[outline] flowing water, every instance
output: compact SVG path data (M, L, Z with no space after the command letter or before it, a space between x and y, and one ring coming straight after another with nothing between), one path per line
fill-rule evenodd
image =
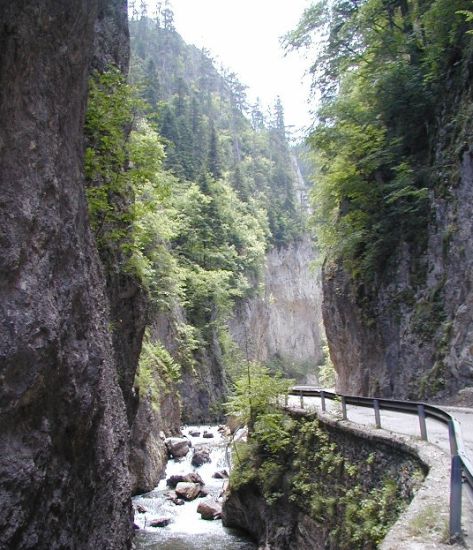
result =
M180 474L184 475L196 471L202 478L211 497L217 497L221 494L224 483L223 479L215 479L211 476L218 470L228 469L225 438L219 433L217 427L188 426L182 431L191 441L193 446L206 445L210 450L211 463L203 465L197 468L191 465L192 449L185 458L178 460L169 459L166 471L166 476L153 491L133 498L134 508L140 505L147 511L143 513L135 512L135 523L140 529L136 531L135 546L136 550L172 550L253 550L257 547L240 532L223 527L221 520L203 520L197 512L200 497L179 507L165 497L171 488L166 486L166 479L173 475ZM150 527L150 521L162 517L171 518L171 523L165 527ZM213 434L214 438L191 437L188 432L196 430L203 434L204 429Z

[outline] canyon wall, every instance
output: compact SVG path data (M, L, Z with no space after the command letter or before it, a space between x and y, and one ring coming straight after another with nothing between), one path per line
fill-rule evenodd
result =
M265 362L277 359L284 365L305 365L312 370L322 360L322 344L323 332L321 314L322 297L320 275L311 266L316 257L313 245L307 235L285 247L272 249L267 255L262 290L253 297L239 304L234 316L229 323L231 335L243 353L253 360Z
M383 273L378 274L374 288L364 288L354 282L340 265L325 266L323 278L324 294L323 314L331 355L338 374L339 390L346 393L392 396L415 399L435 396L441 399L473 384L473 290L472 285L473 251L472 231L473 179L473 150L470 143L470 131L472 116L472 61L467 56L451 68L444 96L440 97L435 128L431 130L429 161L431 214L424 249L420 254L406 241L397 247Z
M0 404L0 527L2 548L99 548L122 549L129 546L132 534L128 471L128 428L123 397L119 387L110 327L109 305L106 298L105 279L88 222L83 173L83 127L87 93L87 81L94 53L95 30L113 19L123 29L127 2L86 0L58 2L47 0L43 2L1 2L0 49L0 120L0 169L2 185L1 215L0 294L1 317L0 342L2 396Z
M136 411L131 428L130 453L130 469L132 494L144 493L150 491L158 485L159 481L164 474L168 458L164 438L179 435L181 423L181 400L177 383L170 378L162 362L158 360L151 361L147 353L147 344L146 340L139 369L147 368L145 375L139 371L135 383L134 391L136 406ZM178 352L178 342L174 321L181 320L182 311L177 307L174 311L155 315L149 330L149 341L163 346L170 354L175 356ZM149 363L143 366L143 359Z
M128 221L116 222L115 230L121 230L125 237L118 239L109 238L105 244L103 237L99 239L100 245L98 249L106 280L106 291L110 312L110 324L119 384L125 400L128 421L131 426L138 406L133 390L134 379L146 323L148 322L148 297L139 278L126 267L131 254L125 250L130 229ZM100 0L98 13L94 28L94 54L90 70L102 73L116 66L126 76L129 70L130 52L130 41L128 25L127 2L123 0ZM127 194L117 195L110 198L111 203L118 212L128 212L134 200L133 192L129 189ZM101 181L87 181L88 186L101 186ZM127 137L132 127L123 127L123 132ZM126 162L122 169L127 169Z

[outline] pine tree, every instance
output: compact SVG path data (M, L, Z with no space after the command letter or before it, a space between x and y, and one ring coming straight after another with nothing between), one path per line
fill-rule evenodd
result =
M208 169L210 173L214 179L219 179L221 176L221 165L219 156L218 143L218 138L214 123L212 120L210 127L209 153L208 156Z

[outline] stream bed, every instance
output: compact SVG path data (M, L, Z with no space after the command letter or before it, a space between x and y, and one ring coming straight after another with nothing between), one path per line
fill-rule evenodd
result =
M178 460L170 459L167 465L165 477L153 491L134 497L133 504L135 511L134 521L138 528L134 541L136 550L156 550L160 549L177 550L254 550L257 546L241 532L223 527L221 520L203 520L197 510L201 497L178 506L166 498L171 488L166 486L166 481L170 476L195 472L201 476L210 497L219 498L222 492L225 480L212 478L216 471L229 469L226 454L227 439L218 431L218 426L188 426L183 429L183 434L191 441L193 446L205 445L210 451L211 462L198 467L191 465L192 448L186 457ZM163 517L169 518L171 522L165 527L151 527L150 522ZM213 438L202 438L204 430L213 434ZM198 437L189 436L191 431L199 431L202 435ZM146 511L140 513L137 508Z

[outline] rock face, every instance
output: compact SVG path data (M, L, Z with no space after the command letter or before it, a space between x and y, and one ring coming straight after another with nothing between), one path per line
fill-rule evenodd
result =
M212 337L209 347L201 349L196 355L197 370L184 369L182 373L182 380L179 387L183 405L182 410L182 420L186 423L207 423L216 420L216 413L212 412L212 408L221 404L227 394L227 382L220 344L216 330L212 328Z
M379 278L377 289L360 289L339 266L325 269L323 280L324 294L323 316L332 359L338 374L339 390L347 393L393 396L408 398L444 397L464 387L473 385L473 289L471 283L473 264L473 153L466 130L471 122L471 93L472 87L471 62L467 59L457 65L449 77L449 90L438 113L437 128L431 132L430 168L434 184L430 196L432 213L423 254L415 253L407 243L403 243L395 250L391 264Z
M163 438L163 433L172 434L178 432L180 421L180 408L176 393L167 393L163 390L158 398L159 408L156 407L148 396L140 396L138 410L133 422L131 433L130 468L132 494L138 494L150 491L156 486L164 473L168 457L168 451Z
M223 521L225 526L243 529L251 535L261 548L275 550L325 550L326 546L319 525L301 510L284 499L272 507L268 506L259 490L255 487L251 486L233 493L229 499L224 503L223 512Z
M153 397L149 388L134 388L134 402L136 409L136 413L133 419L131 429L130 468L132 493L137 494L151 491L158 483L164 474L169 454L165 441L166 436L176 436L180 434L180 399L174 384L168 384L157 372L153 372L153 390L159 394ZM170 324L170 319L163 316L158 316L151 327L153 339L162 343L170 352L174 352L175 338L167 329ZM181 439L187 449L189 442Z
M47 0L37 3L2 2L0 33L0 120L0 172L3 185L0 206L0 311L2 322L0 330L1 383L0 420L0 530L4 547L20 549L96 548L119 549L128 548L132 534L129 497L127 427L123 397L118 384L111 338L104 279L93 238L89 229L82 171L83 126L89 68L93 56L94 30L98 14L97 0L55 2ZM103 2L110 17L123 18L124 2Z
M321 311L322 303L321 282L319 276L311 270L310 265L315 259L315 252L308 236L284 248L271 250L267 255L264 279L264 294L248 300L241 304L230 323L230 331L233 338L243 352L253 359L264 362L276 358L288 363L317 365L322 358L322 349L321 340L323 335Z
M99 253L106 278L106 293L109 301L113 343L119 383L124 396L130 427L137 410L138 402L134 397L133 384L144 332L147 321L148 299L141 283L133 274L123 268L129 258L123 247L113 243L99 247ZM126 0L99 0L98 15L95 22L93 69L103 72L116 65L126 76L129 68L129 36ZM119 199L123 202L116 206L126 212L133 200L133 196ZM128 232L127 222L124 222L123 231ZM128 133L132 128L123 128L124 133Z
M244 355L253 360L264 361L279 360L283 365L289 367L289 374L312 371L315 377L315 366L322 360L322 301L320 277L310 269L310 264L315 258L314 248L307 236L285 248L272 250L267 254L262 294L244 301L237 306L229 323L230 334ZM211 409L226 399L228 385L218 335L214 333L209 348L201 351L196 359L200 367L194 372L184 369L180 388L183 404L183 421L191 423L204 423L215 419ZM304 374L299 381L316 383L314 378L307 380Z

